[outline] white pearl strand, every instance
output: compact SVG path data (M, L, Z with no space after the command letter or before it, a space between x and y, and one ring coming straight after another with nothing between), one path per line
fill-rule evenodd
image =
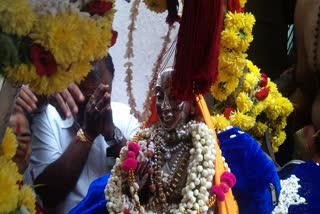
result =
M188 175L186 185L182 191L183 198L178 208L174 208L170 210L170 213L180 213L189 212L187 213L208 212L209 207L206 204L209 198L215 171L214 167L216 154L215 145L216 142L213 137L213 132L203 123L198 123L194 121L190 121L186 126L191 129L193 147L190 151L190 159L191 161L188 167ZM126 177L121 170L121 163L125 160L128 149L125 146L120 153L120 158L117 158L116 163L112 171L112 175L105 190L106 199L108 200L107 206L109 213L121 213L124 209L128 209L132 213L145 213L143 206L141 206L139 212L134 211L134 204L139 201L139 197L137 196L132 200L126 195L122 193L122 185L127 185L127 182L122 182L121 178ZM140 150L140 155L138 156L138 160L147 158L144 152ZM133 191L139 187L136 181L132 186L131 190ZM142 146L146 144L146 140L139 141L139 145ZM152 133L152 129L147 129L142 131ZM225 167L230 171L227 164L225 162ZM153 212L147 211L148 214Z
M214 166L215 164L215 155L216 157L215 142L213 136L213 132L203 123L196 123L195 121L191 121L190 126L191 126L193 147L190 151L190 160L192 160L188 167L188 175L186 185L182 192L183 198L177 210L175 209L170 210L171 213L188 213L207 212L209 208L205 203L209 200L210 194L210 190L212 186L212 183L215 172Z

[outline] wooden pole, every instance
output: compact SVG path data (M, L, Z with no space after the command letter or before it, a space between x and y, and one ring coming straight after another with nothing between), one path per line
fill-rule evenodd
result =
M17 88L13 87L10 83L10 82L5 79L4 78L2 86L0 85L0 131L0 144L1 144L9 119L11 113L13 109L12 107L17 92Z

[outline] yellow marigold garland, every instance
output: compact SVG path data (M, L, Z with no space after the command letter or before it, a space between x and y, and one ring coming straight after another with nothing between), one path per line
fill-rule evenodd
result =
M12 161L0 156L0 190L1 188L0 195L0 213L8 213L15 210L18 204L19 192L19 187L16 183L19 178L20 181L23 177L19 176L18 169L16 165Z
M36 205L35 194L31 187L25 185L21 187L20 191L19 200L19 204L22 205L27 208L27 210L31 213L35 213L36 211Z
M31 30L35 20L35 15L30 5L29 1L23 0L0 0L0 27L3 31L4 32L10 34L14 34L18 36L23 36L28 34Z
M275 84L268 78L260 73L260 69L249 60L246 60L247 55L245 52L253 39L252 30L255 20L254 16L250 13L236 12L233 13L229 11L225 14L224 29L221 34L221 44L219 60L219 74L217 80L210 90L217 102L213 107L213 114L212 118L218 131L224 130L230 126L236 126L253 135L257 140L262 141L266 131L269 131L271 144L274 152L277 152L279 147L284 141L286 137L284 130L287 118L293 110L291 102L280 94ZM246 0L240 0L241 7L245 6Z
M1 147L0 154L1 155L6 158L8 159L12 159L14 156L16 152L17 146L18 146L16 140L15 134L13 132L11 128L7 128L5 132L5 134L1 145L0 146Z
M92 68L90 62L100 59L108 53L108 47L110 47L113 34L112 31L112 24L115 12L114 5L114 0L101 0L102 2L111 3L111 8L103 16L95 15L90 16L88 12L80 12L72 7L67 7L63 9L55 8L57 11L55 14L42 12L38 14L33 11L29 0L20 0L6 1L0 0L6 3L0 5L0 28L10 35L16 33L11 30L4 30L13 28L18 29L8 21L2 21L2 15L10 13L7 19L13 20L12 15L32 24L25 24L19 23L25 27L29 26L27 30L19 30L18 36L24 35L31 39L33 44L37 44L41 46L44 51L50 51L56 64L56 69L51 73L44 74L39 72L34 64L28 64L23 61L19 64L10 65L6 65L4 69L7 79L17 84L28 84L37 94L46 95L61 91L67 87L72 82L79 82L89 73ZM24 18L23 15L28 13L22 11L29 11L31 14ZM41 6L38 5L37 10L41 12ZM87 6L92 1L86 1ZM38 4L35 0L33 3Z
M16 211L20 211L21 206L24 206L31 214L35 214L35 195L31 187L24 185L19 187L18 182L19 184L23 180L22 175L19 174L17 165L12 161L12 159L16 153L17 146L18 146L17 142L16 137L11 128L7 128L3 140L0 145L0 200L0 213L11 213Z

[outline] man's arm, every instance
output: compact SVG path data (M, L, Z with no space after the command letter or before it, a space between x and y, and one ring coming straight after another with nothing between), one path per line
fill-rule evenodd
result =
M50 126L43 127L39 130L34 130L37 131L35 138L40 142L33 147L33 148L37 153L35 158L39 169L41 170L41 164L48 164L44 170L37 176L34 183L40 186L36 188L36 192L40 195L46 207L55 207L60 202L64 200L69 193L70 193L77 182L84 166L86 162L94 139L102 132L104 123L103 116L107 110L107 107L103 107L106 102L107 97L106 94L108 87L104 85L100 85L90 99L85 108L83 128L78 131L77 135L69 145L66 150L61 153L59 150L59 144L55 142L56 137L52 133L50 136ZM42 138L41 134L49 136L47 140ZM53 143L57 146L52 146ZM51 158L55 161L50 161ZM44 159L46 162L42 163Z
M35 185L39 185L39 187L35 188L36 191L40 196L44 203L48 207L55 207L57 204L65 199L69 192L71 192L73 188L77 182L88 157L91 147L91 143L82 142L75 138L62 155L62 156L55 161L51 164L39 175L35 181Z

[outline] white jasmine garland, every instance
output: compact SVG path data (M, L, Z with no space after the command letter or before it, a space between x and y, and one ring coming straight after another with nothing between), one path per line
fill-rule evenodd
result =
M182 190L183 197L179 205L174 205L170 206L170 213L182 213L186 212L191 213L198 213L196 212L208 213L209 208L206 204L210 197L210 191L213 184L213 180L215 173L214 165L216 154L215 146L216 142L213 136L213 131L210 129L202 122L190 121L185 127L191 130L192 138L192 147L189 152L190 154L186 185ZM121 167L122 162L126 159L128 149L126 145L120 152L120 158L117 159L110 178L105 190L105 195L107 202L108 200L107 206L109 213L122 213L126 208L132 213L153 213L150 211L146 211L141 205L140 212L134 211L135 204L139 203L139 198L137 194L132 200L129 196L122 193L124 185L128 185L128 176L122 172ZM142 130L139 134L142 138L137 142L140 147L140 153L136 160L141 161L147 159L146 152L150 151L154 152L155 144L151 141L148 146L146 140L150 138L152 134L156 134L155 127ZM129 188L132 192L139 189L138 183L134 182Z
M298 193L298 189L302 186L298 183L300 179L295 176L296 175L292 175L288 178L280 181L281 187L280 195L278 204L273 211L272 214L284 214L288 213L288 210L290 206L295 205L306 203L306 202L305 198L299 196Z
M35 12L36 13L41 16L52 15L52 16L56 16L57 13L59 13L63 14L70 11L74 13L81 14L86 14L83 12L80 13L80 11L78 1L74 2L73 3L68 0L30 0L30 2Z

